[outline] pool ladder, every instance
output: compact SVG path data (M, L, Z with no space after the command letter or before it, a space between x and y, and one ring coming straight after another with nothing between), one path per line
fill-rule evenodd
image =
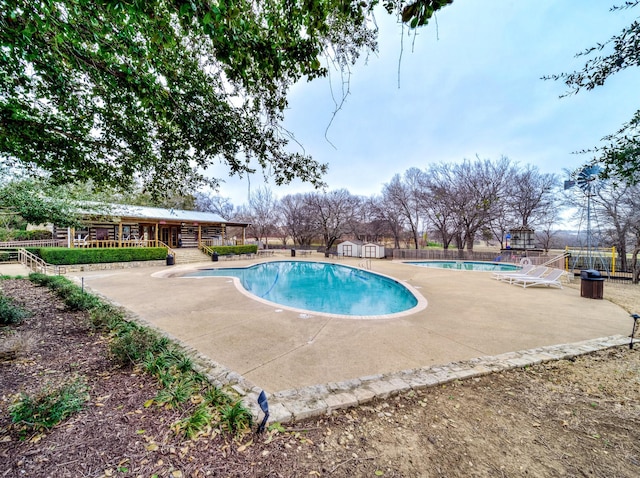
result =
M369 259L365 259L358 264L358 267L368 270L371 270L371 260Z

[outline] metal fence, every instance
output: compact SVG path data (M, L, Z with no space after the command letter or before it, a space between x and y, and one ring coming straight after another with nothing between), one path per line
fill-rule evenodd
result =
M536 265L545 265L549 267L567 270L575 276L580 278L580 270L589 268L586 263L576 261L571 257L566 258L565 254L551 255L538 251L527 251L526 257L518 251L484 252L453 249L448 250L438 249L387 249L387 257L391 257L395 260L454 260L504 262L518 264L524 261ZM633 274L630 270L626 271L621 270L619 260L614 274L605 270L600 270L602 277L612 282L631 283Z

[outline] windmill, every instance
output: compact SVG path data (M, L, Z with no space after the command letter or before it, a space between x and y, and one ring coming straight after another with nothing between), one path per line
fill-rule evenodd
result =
M595 258L600 255L597 248L598 245L593 232L593 211L592 204L593 198L602 186L602 180L598 177L603 168L597 165L590 165L582 168L576 177L575 181L565 181L564 186L565 190L576 186L583 192L586 197L586 217L587 221L586 242L586 253L587 265L589 269L593 269L595 265ZM608 270L608 264L600 257L603 266ZM574 266L580 256L581 254L575 259Z

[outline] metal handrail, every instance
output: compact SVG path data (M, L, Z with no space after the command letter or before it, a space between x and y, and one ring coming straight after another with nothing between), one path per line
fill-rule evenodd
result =
M556 262L571 256L570 252L565 251L565 252L546 261L539 265L544 266L548 266Z

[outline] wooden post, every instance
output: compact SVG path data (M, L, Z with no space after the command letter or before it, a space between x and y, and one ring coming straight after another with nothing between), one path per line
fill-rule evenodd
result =
M118 247L121 248L122 248L122 222L120 221L118 225Z

